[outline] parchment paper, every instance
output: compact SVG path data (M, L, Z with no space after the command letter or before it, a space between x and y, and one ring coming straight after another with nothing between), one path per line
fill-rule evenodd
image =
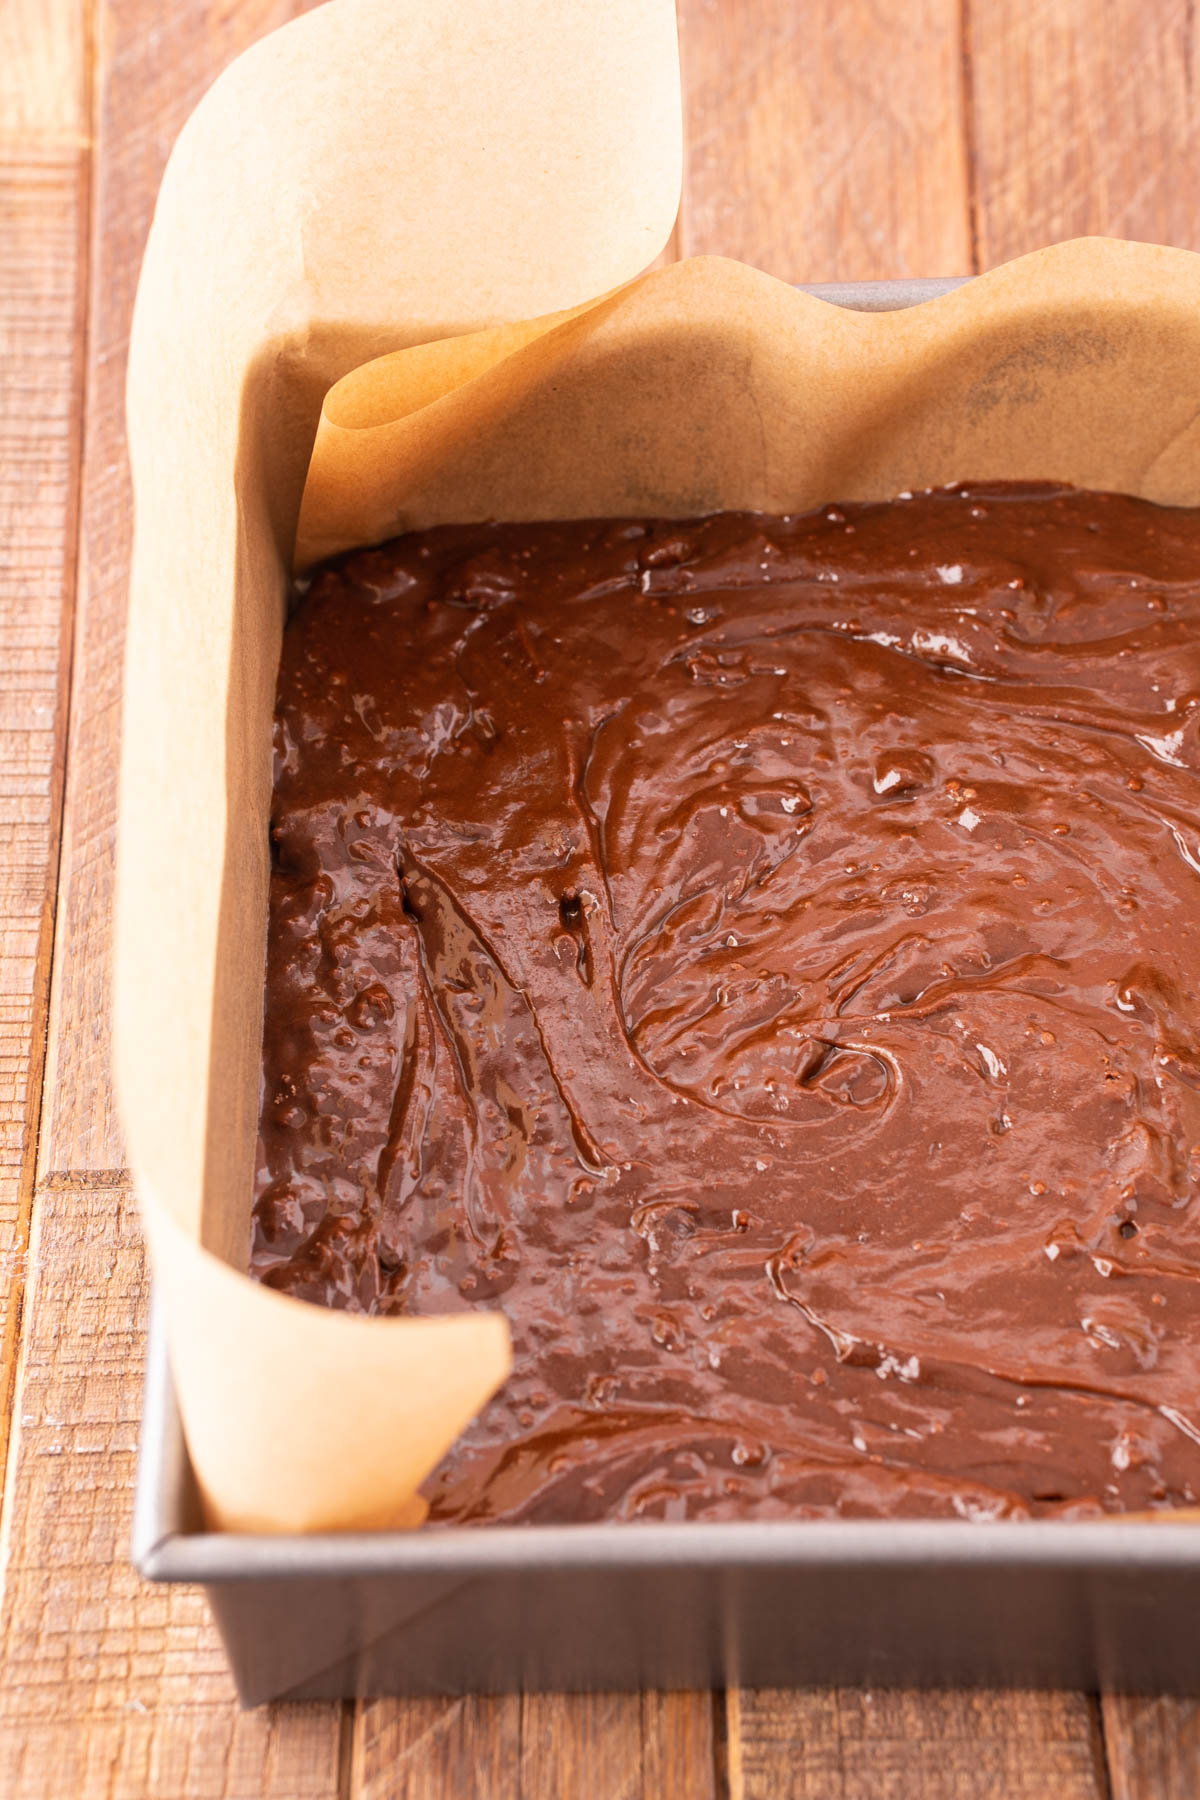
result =
M1182 505L1200 499L1200 255L1094 238L1025 257L920 308L875 314L843 312L744 265L715 258L693 259L650 274L591 306L510 330L476 334L378 359L343 378L326 398L298 525L297 567L401 530L449 521L660 513L679 516L727 507L793 512L835 498L874 499L963 477L1060 479Z
M190 1450L213 1522L233 1529L295 1530L417 1522L416 1487L507 1370L507 1332L501 1315L371 1322L306 1307L244 1277L260 1068L272 704L287 565L436 520L799 506L973 476L1045 476L1200 503L1200 255L1098 241L1047 250L907 315L846 315L737 264L699 260L626 284L667 239L678 194L680 129L671 0L467 0L431 8L412 0L337 0L266 40L227 72L187 126L168 168L139 292L128 386L136 529L127 655L117 926L116 1054L119 1097L169 1329L172 1364ZM298 502L323 396L328 392L296 544Z
M637 275L667 241L677 207L682 149L673 0L335 0L267 37L228 69L183 129L163 181L134 311L127 402L136 521L126 653L116 927L115 1062L119 1102L166 1318L174 1377L192 1461L213 1523L248 1530L352 1528L415 1520L414 1489L507 1372L508 1336L502 1315L415 1322L361 1321L290 1301L245 1279L260 1073L273 689L297 508L322 396L333 381L378 352L578 304Z

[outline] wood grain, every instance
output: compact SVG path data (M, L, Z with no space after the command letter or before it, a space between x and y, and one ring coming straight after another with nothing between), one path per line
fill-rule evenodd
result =
M644 1693L635 1695L469 1697L444 1701L375 1701L360 1706L352 1767L354 1800L442 1800L445 1796L474 1795L486 1800L564 1800L586 1794L598 1800L720 1800L724 1784L714 1744L712 1703L709 1695Z
M135 1204L123 1189L63 1185L38 1193L11 1496L5 1515L6 1583L0 1630L0 1793L8 1800L297 1800L336 1800L341 1708L312 1705L239 1711L219 1641L198 1591L144 1585L129 1566L128 1541L140 1403L146 1282Z
M124 448L124 385L128 332L141 255L165 158L186 117L222 68L252 41L307 7L296 0L172 0L168 29L154 0L97 0L96 154L80 563L70 741L45 1114L38 1171L120 1169L125 1159L109 1081L110 941L121 669L131 522L130 495Z
M766 1690L730 1694L731 1800L965 1800L1107 1800L1104 1759L1094 1704L1076 1694L915 1693L878 1690L830 1690L802 1692Z
M1103 1724L1112 1800L1194 1800L1200 1792L1200 1701L1162 1697L1125 1697L1109 1695L1103 1701Z
M648 1693L641 1696L643 1757L642 1766L644 1800L725 1800L727 1789L726 1748L724 1737L724 1696L677 1693L666 1694Z
M966 0L968 74L975 133L974 186L981 266L988 267L1050 242L1091 232L1200 248L1200 97L1197 93L1200 29L1193 0L1017 0Z
M713 253L739 258L793 283L971 272L959 0L912 0L904 6L824 0L678 0L688 129L681 254Z
M88 172L85 31L75 0L10 0L0 14L0 988L0 1483L5 1463L25 1273L49 976L60 813L82 422L82 299L85 291Z
M521 1697L467 1697L451 1700L375 1701L360 1704L355 1730L351 1791L356 1800L443 1800L443 1796L478 1795L489 1800L521 1800Z

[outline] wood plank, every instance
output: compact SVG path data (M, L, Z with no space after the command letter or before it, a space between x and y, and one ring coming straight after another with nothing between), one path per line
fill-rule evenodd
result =
M743 1691L730 1693L730 1800L910 1800L985 1800L1106 1800L1104 1759L1094 1704L1082 1695L983 1692L924 1694L878 1690Z
M166 155L187 116L221 69L254 39L308 7L305 0L184 0L171 6L169 30L155 0L98 0L94 238L82 500L82 535L66 802L45 1115L39 1158L39 1174L68 1169L118 1170L125 1159L109 1081L110 943L120 689L131 516L124 448L124 385L128 330L142 251Z
M678 0L688 132L681 254L719 254L740 258L791 282L965 273L971 271L958 0L920 0L895 8L831 0Z
M7 1800L240 1800L334 1800L339 1794L341 1708L308 1704L240 1712L214 1628L198 1590L154 1588L140 1581L129 1564L128 1541L140 1408L146 1280L135 1205L127 1190L65 1183L40 1190L33 1241L12 1491L5 1524L6 1584L0 1627L0 1791Z
M551 1796L597 1795L606 1800L717 1800L711 1696L688 1693L646 1694L526 1695L522 1705L520 1761L523 1800L551 1800Z
M360 1703L355 1729L351 1790L356 1800L441 1800L448 1796L477 1794L491 1800L520 1800L521 1697L470 1697L401 1701L387 1699Z
M598 1694L573 1696L531 1695L523 1699L520 1766L522 1794L540 1800L559 1795L582 1795L590 1791L609 1800L643 1800L640 1696Z
M3 1483L25 1273L53 927L77 530L78 469L82 427L82 358L89 162L85 32L76 0L11 0L0 12L0 988L0 1487Z
M727 1787L723 1697L706 1694L649 1692L642 1695L643 1788L645 1800L725 1800Z
M1050 242L1091 232L1200 248L1200 100L1196 88L1200 27L1193 0L1159 0L1151 7L1134 0L993 0L984 6L968 0L968 76L975 131L975 193L981 263L985 268Z
M600 1800L715 1800L710 1696L649 1694L533 1695L414 1701L382 1699L361 1704L355 1738L353 1792L358 1800L442 1800L442 1796L477 1794L489 1800L544 1800L592 1793Z
M489 1800L546 1800L594 1794L597 1800L721 1800L724 1772L714 1744L712 1697L706 1693L642 1694L534 1695L419 1701L383 1699L360 1704L355 1737L352 1791L357 1800L442 1800L442 1796L476 1794Z
M1112 1800L1193 1800L1200 1791L1200 1702L1190 1698L1105 1696L1103 1703L1103 1722Z

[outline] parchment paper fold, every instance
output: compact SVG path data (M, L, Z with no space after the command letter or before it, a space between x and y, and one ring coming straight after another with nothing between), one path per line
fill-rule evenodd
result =
M831 499L875 499L964 477L1061 479L1177 504L1196 499L1200 447L1196 356L1200 345L1200 257L1191 252L1093 238L1022 258L928 304L901 312L858 313L839 310L740 263L701 257L656 271L591 305L507 330L472 335L383 357L346 375L325 400L299 522L296 559L299 568L352 545L449 520L661 513L678 516L729 507L795 512Z

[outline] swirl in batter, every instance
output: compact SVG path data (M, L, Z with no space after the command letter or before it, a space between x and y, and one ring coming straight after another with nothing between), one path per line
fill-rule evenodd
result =
M1011 484L963 487L796 517L445 527L346 557L319 574L288 625L279 688L264 1094L252 1269L267 1283L319 1303L382 1314L502 1307L513 1326L515 1373L432 1480L433 1518L454 1521L1086 1513L1192 1502L1200 1482L1200 514L1113 496Z

